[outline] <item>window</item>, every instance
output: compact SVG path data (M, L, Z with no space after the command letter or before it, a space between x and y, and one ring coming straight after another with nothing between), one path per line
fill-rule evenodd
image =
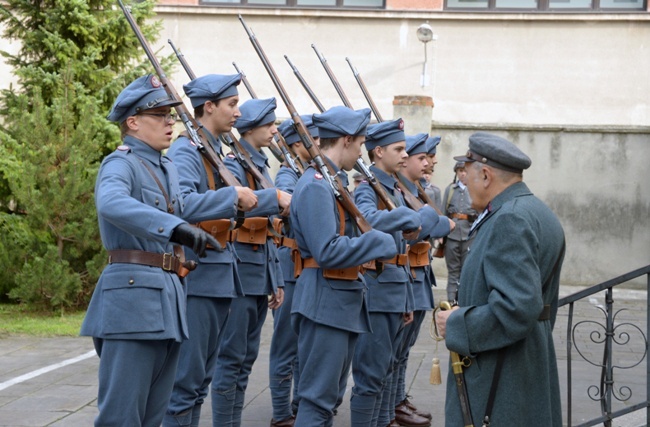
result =
M306 8L358 8L383 9L385 5L384 0L201 0L200 4L209 5L236 5L247 6L245 5L257 6Z
M633 11L646 11L647 0L445 0L445 10L468 11L530 11L553 12L558 11L587 12L591 11L608 12Z

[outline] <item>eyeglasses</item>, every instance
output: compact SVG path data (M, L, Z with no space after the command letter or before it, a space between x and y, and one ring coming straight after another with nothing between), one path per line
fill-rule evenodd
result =
M175 122L177 118L177 114L173 112L167 113L147 113L143 112L138 114L142 115L151 116L161 118L166 122L173 121Z

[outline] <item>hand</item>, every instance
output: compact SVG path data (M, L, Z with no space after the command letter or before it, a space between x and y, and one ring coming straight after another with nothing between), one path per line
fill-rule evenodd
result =
M404 240L416 240L419 234L422 229L422 227L419 227L419 228L415 230L405 231L402 232Z
M414 314L411 310L411 312L404 313L403 316L404 324L405 326L413 322L414 320Z
M450 227L450 232L454 230L456 225L456 224L451 218L447 218L449 219Z
M207 244L211 245L218 251L223 251L223 249L217 240L213 236L199 228L183 222L174 229L170 238L171 242L177 243L190 248L200 257L205 257Z
M282 304L284 300L284 292L283 288L277 288L277 292L274 294L269 296L269 298L268 305L269 309L275 309L279 308Z
M258 206L258 199L253 190L247 187L237 186L235 188L237 193L238 201L238 209L242 211L247 212Z
M278 201L280 209L280 215L283 216L288 217L290 212L290 205L292 197L292 195L286 192L279 190L278 191Z
M446 335L446 324L449 317L454 311L458 309L458 306L454 306L451 310L437 310L435 317L436 324L439 336L444 338Z

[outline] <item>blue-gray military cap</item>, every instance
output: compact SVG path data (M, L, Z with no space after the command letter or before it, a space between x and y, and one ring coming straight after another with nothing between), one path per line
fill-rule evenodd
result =
M151 74L141 77L135 80L126 87L117 97L107 118L109 121L121 123L129 117L144 111L165 106L173 106L180 105L183 101L174 100L170 98L156 75Z
M415 135L406 135L406 150L408 155L411 156L424 153L427 153L427 146L426 142L429 137L428 133L419 133Z
M427 150L427 154L432 155L436 155L437 149L438 144L442 141L440 136L430 136L426 141Z
M356 136L365 134L367 126L370 121L371 110L367 108L359 110L353 110L344 106L337 106L331 108L325 112L313 115L313 123L319 128L319 134L321 138L338 138L344 136Z
M288 145L291 145L297 142L301 141L300 135L296 132L294 127L294 123L292 119L287 119L278 126L278 130L282 135ZM300 117L304 124L307 130L313 138L319 137L319 133L318 129L314 124L312 119L312 115L301 115Z
M455 160L467 163L477 161L496 168L516 173L521 173L530 166L532 162L530 158L511 142L499 136L485 132L476 132L469 137L469 149L464 156L458 156L454 157Z
M193 108L196 108L208 101L215 101L233 96L238 95L238 91L237 87L240 83L242 78L241 74L227 75L209 74L195 79L183 86L185 94L190 98Z
M465 162L461 161L457 161L454 166L453 171L456 172L457 170L465 167Z
M266 99L251 99L243 103L240 107L241 116L235 121L234 127L239 131L240 135L252 129L275 121L276 119L275 111L276 107L276 102L275 98L270 98Z
M405 141L404 122L401 118L390 121L386 121L368 126L366 134L365 146L368 151L371 151L375 148L381 146L386 146L398 142Z

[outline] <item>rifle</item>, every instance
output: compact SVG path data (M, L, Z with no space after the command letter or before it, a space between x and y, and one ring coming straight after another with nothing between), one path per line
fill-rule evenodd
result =
M270 148L277 160L281 163L284 161L291 170L299 177L304 173L304 166L301 159L298 158L291 148L289 144L287 144L283 136L279 132L273 135L274 138L271 144ZM238 67L234 61L233 65L237 71L241 74L244 85L252 98L257 100L257 96L244 73Z
M198 147L199 151L217 171L225 186L241 186L241 184L237 179L225 166L223 162L214 149L209 143L209 139L203 128L196 121L182 102L181 98L176 91L164 72L160 64L132 16L121 0L117 0L127 20L130 25L148 57L165 90L170 98L181 103L179 106L174 107L182 121L187 131L190 140Z
M298 70L289 59L287 55L284 55L287 62L288 62L294 73L303 87L306 91L309 96L315 104L320 113L325 112L325 108L322 104L318 99Z
M292 118L296 132L300 137L303 144L314 161L319 171L329 184L338 202L356 223L360 231L364 233L373 229L355 205L347 189L343 185L339 177L331 173L330 169L326 164L318 146L314 142L304 123L292 103L287 93L251 29L245 23L243 17L239 14L239 19L247 33L252 44L275 86Z
M337 79L335 77L324 56L318 50L314 44L311 45L317 55L327 74L339 95L345 106L349 108L353 108L349 100L345 94Z
M262 189L266 189L273 188L273 184L259 171L252 161L249 154L237 139L231 132L223 134L219 137L231 148L232 153L247 173L249 173ZM178 51L171 40L170 38L168 42L172 47L179 61L188 75L191 81L197 77L190 67L183 54Z
M389 211L395 209L396 207L392 199L388 195L385 189L377 180L375 176L365 163L361 157L357 161L354 169L363 174L366 178L366 180ZM291 63L285 54L285 57L294 71L294 73L311 98L322 113L325 109L320 102L310 87L306 82L295 66ZM331 78L335 79L332 73ZM346 97L344 93L342 97Z
M353 65L348 57L345 58L351 68L354 76L361 89L363 94L367 101L370 107L378 122L382 122L383 120L374 102L370 96L369 92L362 79L359 73Z

